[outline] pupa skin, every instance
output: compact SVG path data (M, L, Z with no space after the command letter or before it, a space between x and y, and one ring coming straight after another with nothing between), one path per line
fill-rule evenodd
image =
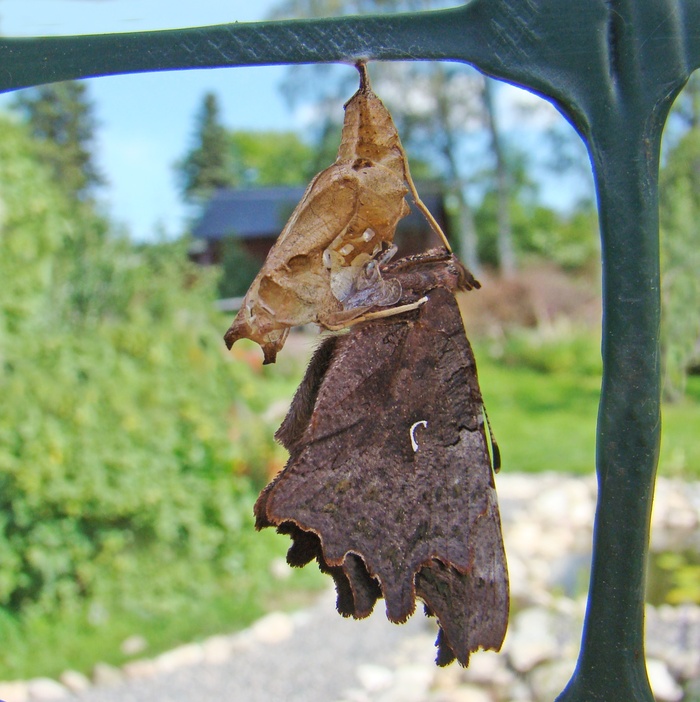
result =
M256 528L273 526L294 540L287 556L290 564L299 567L313 560L336 581L339 613L360 618L370 614L378 597L384 597L389 620L403 623L415 610L416 597L424 602L427 613L437 617L439 627L437 664L445 665L455 659L466 666L471 653L479 648L499 650L505 636L509 605L508 579L493 472L500 460L496 443L487 439L485 414L472 353L452 290L479 286L455 258L431 252L385 266L384 277L402 282L402 305L426 296L427 302L414 311L361 323L347 333L328 338L317 350L276 438L291 452L287 466L260 495L255 507Z
M444 239L441 230L418 197L410 175L407 159L391 115L370 87L365 63L357 63L361 78L359 91L345 104L345 120L336 161L312 180L246 294L241 308L224 338L229 349L240 338L250 338L262 347L266 363L272 363L285 342L290 327L314 322L329 328L339 327L359 317L371 307L393 306L401 296L400 284L382 280L379 267L394 255L393 239L397 223L410 212L405 196L411 191L416 203Z

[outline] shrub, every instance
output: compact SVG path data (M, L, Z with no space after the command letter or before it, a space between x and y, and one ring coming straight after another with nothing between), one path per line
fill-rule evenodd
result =
M185 241L137 247L111 231L109 225L89 207L67 201L34 156L31 143L19 126L3 122L0 156L0 394L0 606L23 616L70 610L87 598L133 607L167 608L174 598L194 594L201 597L216 578L237 578L245 571L246 554L237 541L242 525L251 529L248 468L230 440L230 432L251 433L236 424L246 412L231 413L231 407L255 403L255 379L247 363L231 363L220 336L224 327L213 308L217 280L187 264ZM271 462L273 427L265 427L266 443L257 449L258 460Z

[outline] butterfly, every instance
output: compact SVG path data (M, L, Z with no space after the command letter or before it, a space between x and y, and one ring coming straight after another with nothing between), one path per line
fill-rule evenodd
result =
M363 618L370 614L378 598L384 597L388 619L402 623L415 611L416 597L424 602L426 613L438 618L437 663L444 666L455 659L467 666L471 652L481 648L499 650L505 636L509 605L508 578L494 478L500 459L497 446L489 433L472 350L467 339L453 290L479 287L467 270L447 252L434 251L391 263L382 272L387 280L399 280L402 290L401 304L423 301L417 309L394 316L366 321L339 335L330 336L318 347L276 437L291 453L287 465L259 497L255 506L257 529L272 526L293 539L287 558L291 566L302 566L315 559L322 570L333 577L337 591L337 608L342 615Z

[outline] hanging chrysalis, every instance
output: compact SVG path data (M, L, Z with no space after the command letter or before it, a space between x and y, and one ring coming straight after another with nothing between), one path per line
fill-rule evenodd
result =
M384 281L379 266L394 255L393 239L397 224L410 210L405 198L409 192L434 229L448 246L443 233L418 196L410 174L407 158L390 114L371 88L365 63L359 63L360 88L346 104L341 142L335 163L314 177L269 254L261 270L249 288L241 308L224 338L229 348L240 338L255 340L263 349L266 363L274 362L291 326L316 322L328 328L339 328L362 316L372 307L391 307L400 299L401 291L399 281Z

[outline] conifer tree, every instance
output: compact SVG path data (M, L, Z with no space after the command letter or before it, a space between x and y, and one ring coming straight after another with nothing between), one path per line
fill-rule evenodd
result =
M214 93L207 93L204 97L197 119L193 146L182 160L176 164L176 170L183 199L190 204L198 204L204 201L218 189L235 185L234 172L229 163L230 153L227 131L220 121L220 112L217 98Z
M93 144L95 136L96 122L93 105L88 96L86 84L78 81L66 81L32 88L19 93L13 105L22 114L32 134L41 144L40 154L42 159L50 168L56 181L69 196L81 201L89 200L96 186L105 182L94 161Z

